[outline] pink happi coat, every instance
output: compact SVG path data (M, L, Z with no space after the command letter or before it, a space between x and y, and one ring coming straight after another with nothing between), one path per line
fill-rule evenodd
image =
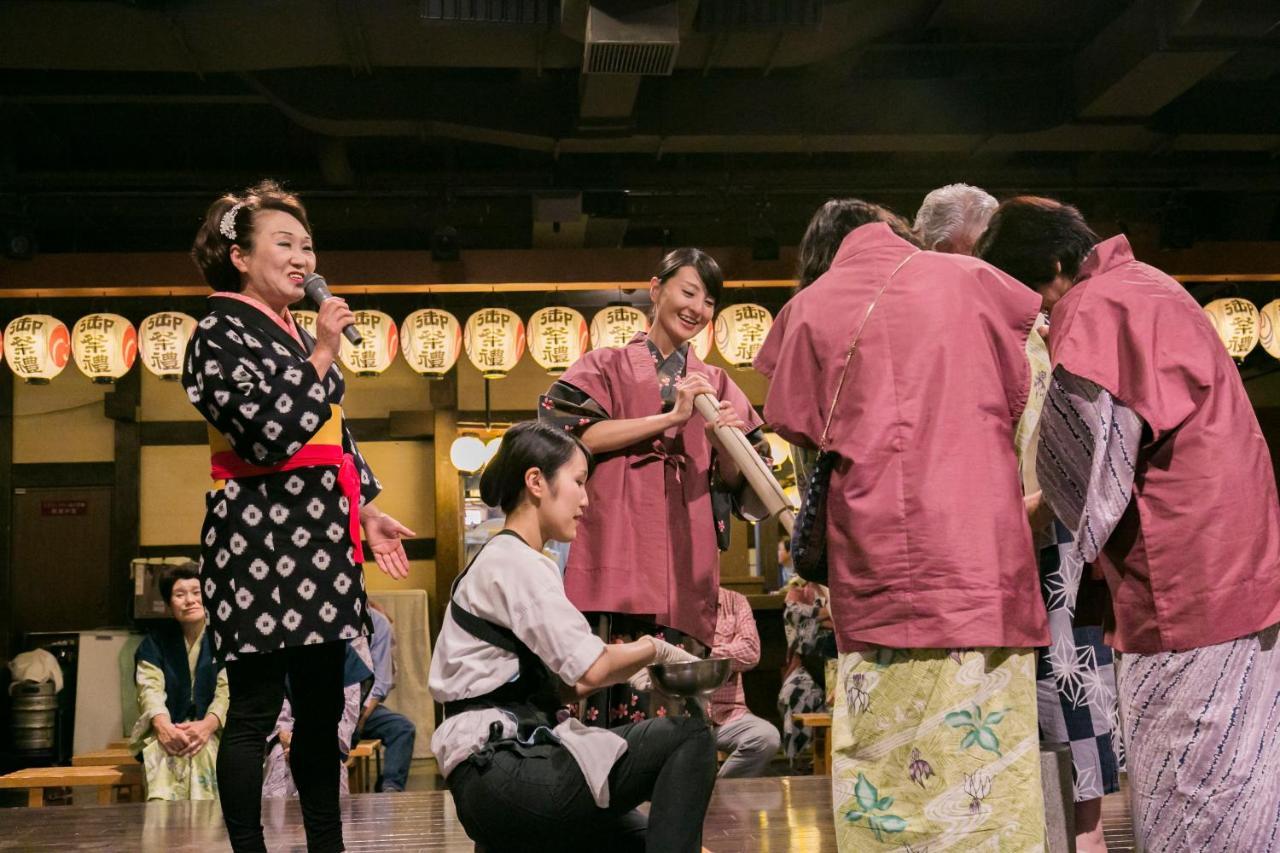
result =
M565 576L565 591L579 610L639 615L691 635L709 646L714 638L719 577L719 560L710 493L713 454L702 417L696 413L683 425L627 449L599 454L588 487L589 503L569 553ZM637 334L626 347L591 350L560 378L589 395L614 420L654 416L663 410L656 368L644 334ZM751 431L762 423L747 398L722 369L704 363L689 349L686 371L705 373L720 400L732 403Z
M1119 651L1141 653L1182 650L1227 642L1280 622L1280 506L1269 451L1239 373L1203 310L1178 282L1149 265L1136 261L1125 236L1116 236L1098 244L1080 271L1080 280L1053 309L1049 349L1055 365L1099 385L1143 418L1150 431L1138 453L1132 501L1098 558L1111 590L1115 623L1107 638Z
M845 238L828 272L788 302L778 316L754 366L772 379L765 409L765 420L791 442L817 448L849 345L873 297L893 272L898 270L868 319L832 422L831 446L843 459L831 478L827 525L830 601L840 652L876 645L899 648L1034 647L1050 640L1031 535L1022 497L1012 434L1029 392L1030 372L1024 349L1041 301L1030 289L977 258L918 251L881 222L858 227Z

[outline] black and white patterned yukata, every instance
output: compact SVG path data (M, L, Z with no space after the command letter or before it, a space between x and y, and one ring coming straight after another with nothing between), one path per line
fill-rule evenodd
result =
M314 466L231 480L206 495L206 516L201 535L203 593L219 659L226 662L246 654L349 639L369 632L362 565L354 560L349 501L340 491L336 466ZM336 364L321 378L307 359L316 342L300 328L301 344L258 308L234 298L213 295L210 313L199 323L186 352L183 382L192 405L225 437L238 457L256 466L277 466L294 456L333 414L330 405L342 402L346 385ZM351 455L359 473L361 506L373 500L381 489L344 423L342 430L343 452Z

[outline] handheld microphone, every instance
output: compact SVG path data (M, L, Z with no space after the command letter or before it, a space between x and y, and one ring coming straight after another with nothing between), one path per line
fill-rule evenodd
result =
M304 292L315 304L319 308L323 302L333 297L323 277L315 273L310 273L304 278L303 285ZM354 346L360 346L363 338L355 324L349 324L342 331L347 340Z

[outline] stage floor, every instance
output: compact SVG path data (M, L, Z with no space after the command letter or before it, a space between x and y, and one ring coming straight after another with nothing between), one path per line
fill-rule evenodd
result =
M46 853L69 851L139 851L143 853L207 853L229 849L219 810L214 802L164 803L0 809L0 850ZM713 853L825 853L836 850L828 777L795 776L722 781L718 783L705 823L704 844ZM343 802L347 850L355 851L470 851L474 848L458 822L447 791L355 795ZM263 803L268 847L273 851L305 851L305 840L297 800L274 800ZM1112 851L1131 850L1128 815L1123 795L1110 795L1104 806L1104 823Z

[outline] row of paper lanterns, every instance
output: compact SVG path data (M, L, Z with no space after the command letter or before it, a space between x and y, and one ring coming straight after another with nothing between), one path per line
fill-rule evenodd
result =
M354 314L363 339L358 347L343 339L338 357L347 369L361 376L375 376L387 369L400 352L414 371L428 378L443 378L464 352L487 379L503 378L520 360L527 349L535 361L554 376L563 373L590 348L621 347L650 326L644 313L631 305L610 305L596 313L590 323L574 308L555 306L536 310L526 325L517 314L505 308L484 308L471 315L463 326L451 313L433 307L412 312L399 326L388 314L377 310L359 310ZM10 322L3 332L3 357L17 376L30 383L45 383L60 374L70 359L95 382L111 382L126 374L138 357L152 373L169 380L181 377L184 349L197 324L193 316L166 310L146 317L137 329L123 315L96 312L80 319L70 331L58 318L45 314L22 315ZM701 360L709 355L713 341L728 364L742 368L750 365L773 323L769 310L748 302L727 307L690 342ZM314 335L317 314L309 310L292 311L298 323Z
M1268 354L1280 360L1280 299L1272 301L1259 310L1249 299L1233 297L1215 300L1207 304L1204 308L1228 352L1233 358L1242 360L1260 344Z

